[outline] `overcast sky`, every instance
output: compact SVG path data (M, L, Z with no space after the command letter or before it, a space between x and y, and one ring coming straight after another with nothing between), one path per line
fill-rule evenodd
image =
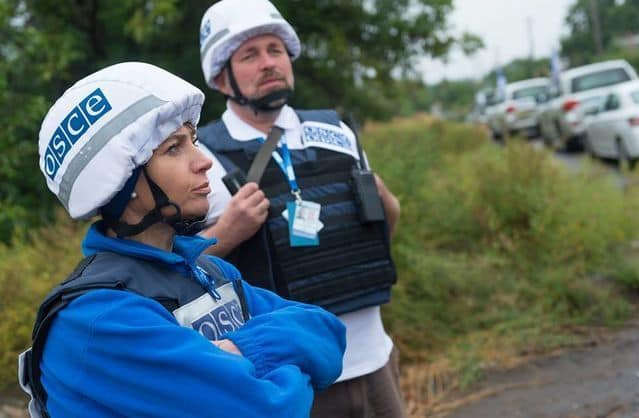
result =
M467 58L458 52L453 52L446 64L439 60L423 59L418 68L427 83L438 82L443 79L478 78L494 68L497 62L504 64L515 58L526 57L530 55L531 45L527 20L531 21L534 56L537 58L550 55L552 49L558 47L560 37L565 31L564 20L569 7L576 0L453 0L455 9L449 20L454 33L459 34L465 31L479 35L485 43L485 48L471 58Z

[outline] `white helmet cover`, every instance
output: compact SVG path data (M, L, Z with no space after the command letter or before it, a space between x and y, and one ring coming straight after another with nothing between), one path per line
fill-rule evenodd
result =
M73 218L86 218L97 214L97 209L108 203L123 186L135 168L146 163L151 157L154 150L171 134L187 122L197 125L205 96L199 89L167 71L149 64L137 62L126 62L105 68L77 82L64 93L51 108L45 117L39 135L39 166L44 174L49 188L59 199Z
M301 48L300 40L291 25L283 18L274 5L267 0L222 0L211 6L203 16L200 29L200 48L202 68L206 82L212 89L218 89L213 79L222 71L226 63L243 42L257 35L272 34L281 38L293 60L300 56Z

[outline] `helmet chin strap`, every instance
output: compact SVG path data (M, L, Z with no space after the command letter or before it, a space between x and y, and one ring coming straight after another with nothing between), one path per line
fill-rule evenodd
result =
M252 108L255 113L277 111L287 104L293 93L292 89L288 87L271 92L260 98L256 99L250 99L243 95L240 90L236 80L234 76L230 61L230 58L227 62L225 67L227 71L231 88L234 94L233 96L226 96L243 107L247 105Z
M181 208L175 203L169 200L166 194L149 176L144 166L143 171L155 202L155 206L151 211L147 213L139 223L131 225L118 220L110 222L110 226L114 231L119 239L139 234L154 224L161 222L173 227L177 235L192 235L198 232L203 228L206 215L199 216L186 219L183 218ZM166 216L162 214L162 209L172 207L175 211L173 214Z

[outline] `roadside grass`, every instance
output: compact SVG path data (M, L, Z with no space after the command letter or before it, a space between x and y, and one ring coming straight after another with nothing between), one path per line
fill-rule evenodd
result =
M465 389L479 378L487 367L511 367L525 357L580 344L584 339L582 328L620 325L636 311L629 293L639 290L639 251L630 244L639 237L639 188L621 188L600 164L587 163L577 172L568 169L545 150L536 150L523 140L511 140L504 148L492 142L484 131L474 127L417 117L384 124L368 124L362 136L371 164L400 199L402 206L400 221L393 242L393 254L400 273L391 304L383 308L385 322L401 350L405 373L410 373L404 388L410 405L434 403L450 389ZM425 374L414 370L432 370Z
M55 223L47 228L43 228L27 233L20 230L14 237L11 246L0 245L0 315L3 319L0 323L0 389L17 385L17 355L30 345L32 331L37 308L50 290L70 273L81 258L80 243L87 224L73 222L60 210Z
M405 395L413 411L439 400L451 389L466 388L479 379L488 367L510 367L524 358L582 342L585 328L620 325L635 311L631 296L639 291L639 249L632 243L639 235L639 188L619 188L597 164L588 164L577 173L566 169L544 150L534 150L522 141L511 141L504 148L493 143L482 128L440 121L421 115L410 118L366 125L361 137L372 166L401 201L401 217L393 242L393 253L400 275L390 304L383 307L384 320L402 354ZM61 212L51 227L16 235L12 246L0 247L0 326L0 388L16 385L16 355L29 345L36 308L49 290L70 272L80 258L80 243L87 224L72 222Z

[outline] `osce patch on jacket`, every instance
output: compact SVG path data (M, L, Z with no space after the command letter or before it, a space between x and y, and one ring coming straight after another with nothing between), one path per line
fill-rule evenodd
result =
M235 291L232 283L228 283L221 286L216 289L221 298L220 300L215 300L207 293L173 311L173 314L180 325L192 328L210 340L218 340L222 335L239 329L244 323L241 305L240 301Z
M98 120L112 109L111 105L104 95L100 88L97 88L71 110L54 132L47 146L44 158L44 163L46 175L53 180L57 172L71 148L88 130L90 126L97 122Z

